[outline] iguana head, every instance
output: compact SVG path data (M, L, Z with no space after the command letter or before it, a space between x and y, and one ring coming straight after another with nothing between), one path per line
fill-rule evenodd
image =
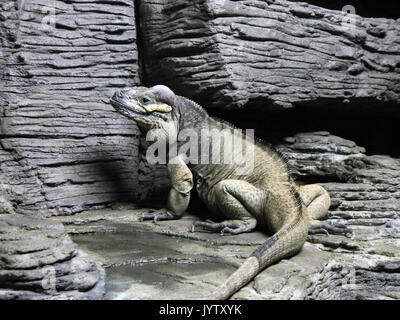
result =
M142 87L135 87L118 90L111 99L112 106L120 113L127 117L136 121L141 131L146 133L151 129L160 129L169 135L171 129L176 133L178 129L177 126L179 122L179 110L174 106L175 94L167 87L163 85L157 85L150 88Z

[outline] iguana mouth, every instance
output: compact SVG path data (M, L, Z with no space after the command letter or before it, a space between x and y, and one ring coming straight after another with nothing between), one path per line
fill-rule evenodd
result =
M110 101L112 106L119 112L124 115L126 115L128 116L132 114L145 115L148 113L143 109L143 111L136 110L138 109L136 108L128 107L128 106L113 98L111 98Z

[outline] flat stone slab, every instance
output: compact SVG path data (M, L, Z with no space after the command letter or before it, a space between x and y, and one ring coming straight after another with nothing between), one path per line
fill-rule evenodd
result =
M260 244L267 239L267 235L260 231L232 236L228 235L224 236L206 232L190 232L191 226L198 217L192 214L187 214L180 220L155 222L150 221L140 222L140 215L149 209L123 204L111 208L85 212L72 216L50 218L63 222L66 229L81 249L94 259L102 263L106 270L105 299L206 299L208 294L217 288L244 260ZM400 298L400 289L398 281L400 274L400 258L387 253L387 247L391 247L392 251L400 249L400 242L388 239L369 243L369 248L365 249L355 240L335 235L316 235L311 237L300 253L288 259L284 259L261 272L256 278L231 298L235 299L381 299ZM376 252L371 252L373 246ZM382 245L385 241L386 249Z

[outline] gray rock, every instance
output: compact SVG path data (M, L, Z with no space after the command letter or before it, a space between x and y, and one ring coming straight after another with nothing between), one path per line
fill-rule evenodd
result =
M4 185L9 199L19 213L43 216L74 213L86 209L102 207L116 200L134 198L137 181L137 166L138 130L134 122L125 120L107 102L117 88L139 84L133 1L123 0L107 4L92 0L86 1L9 1L2 3L0 26L1 50L1 84L0 101L1 105L0 180Z
M77 248L65 231L61 223L47 219L30 217L18 214L0 216L0 299L101 299L104 293L104 269L84 252Z
M324 105L363 102L378 104L399 103L399 43L400 31L398 22L392 19L364 18L357 15L352 19L341 11L325 9L302 2L295 2L282 0L245 2L241 1L204 1L198 2L155 0L140 2L140 15L144 78L147 84L166 84L178 93L191 98L205 106L231 109L252 107L282 109L301 104L314 105L321 109Z

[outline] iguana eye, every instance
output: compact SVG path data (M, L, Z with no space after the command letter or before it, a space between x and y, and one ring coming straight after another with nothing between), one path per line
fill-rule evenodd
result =
M151 101L151 99L149 97L145 96L140 99L141 104L145 105L150 103Z

